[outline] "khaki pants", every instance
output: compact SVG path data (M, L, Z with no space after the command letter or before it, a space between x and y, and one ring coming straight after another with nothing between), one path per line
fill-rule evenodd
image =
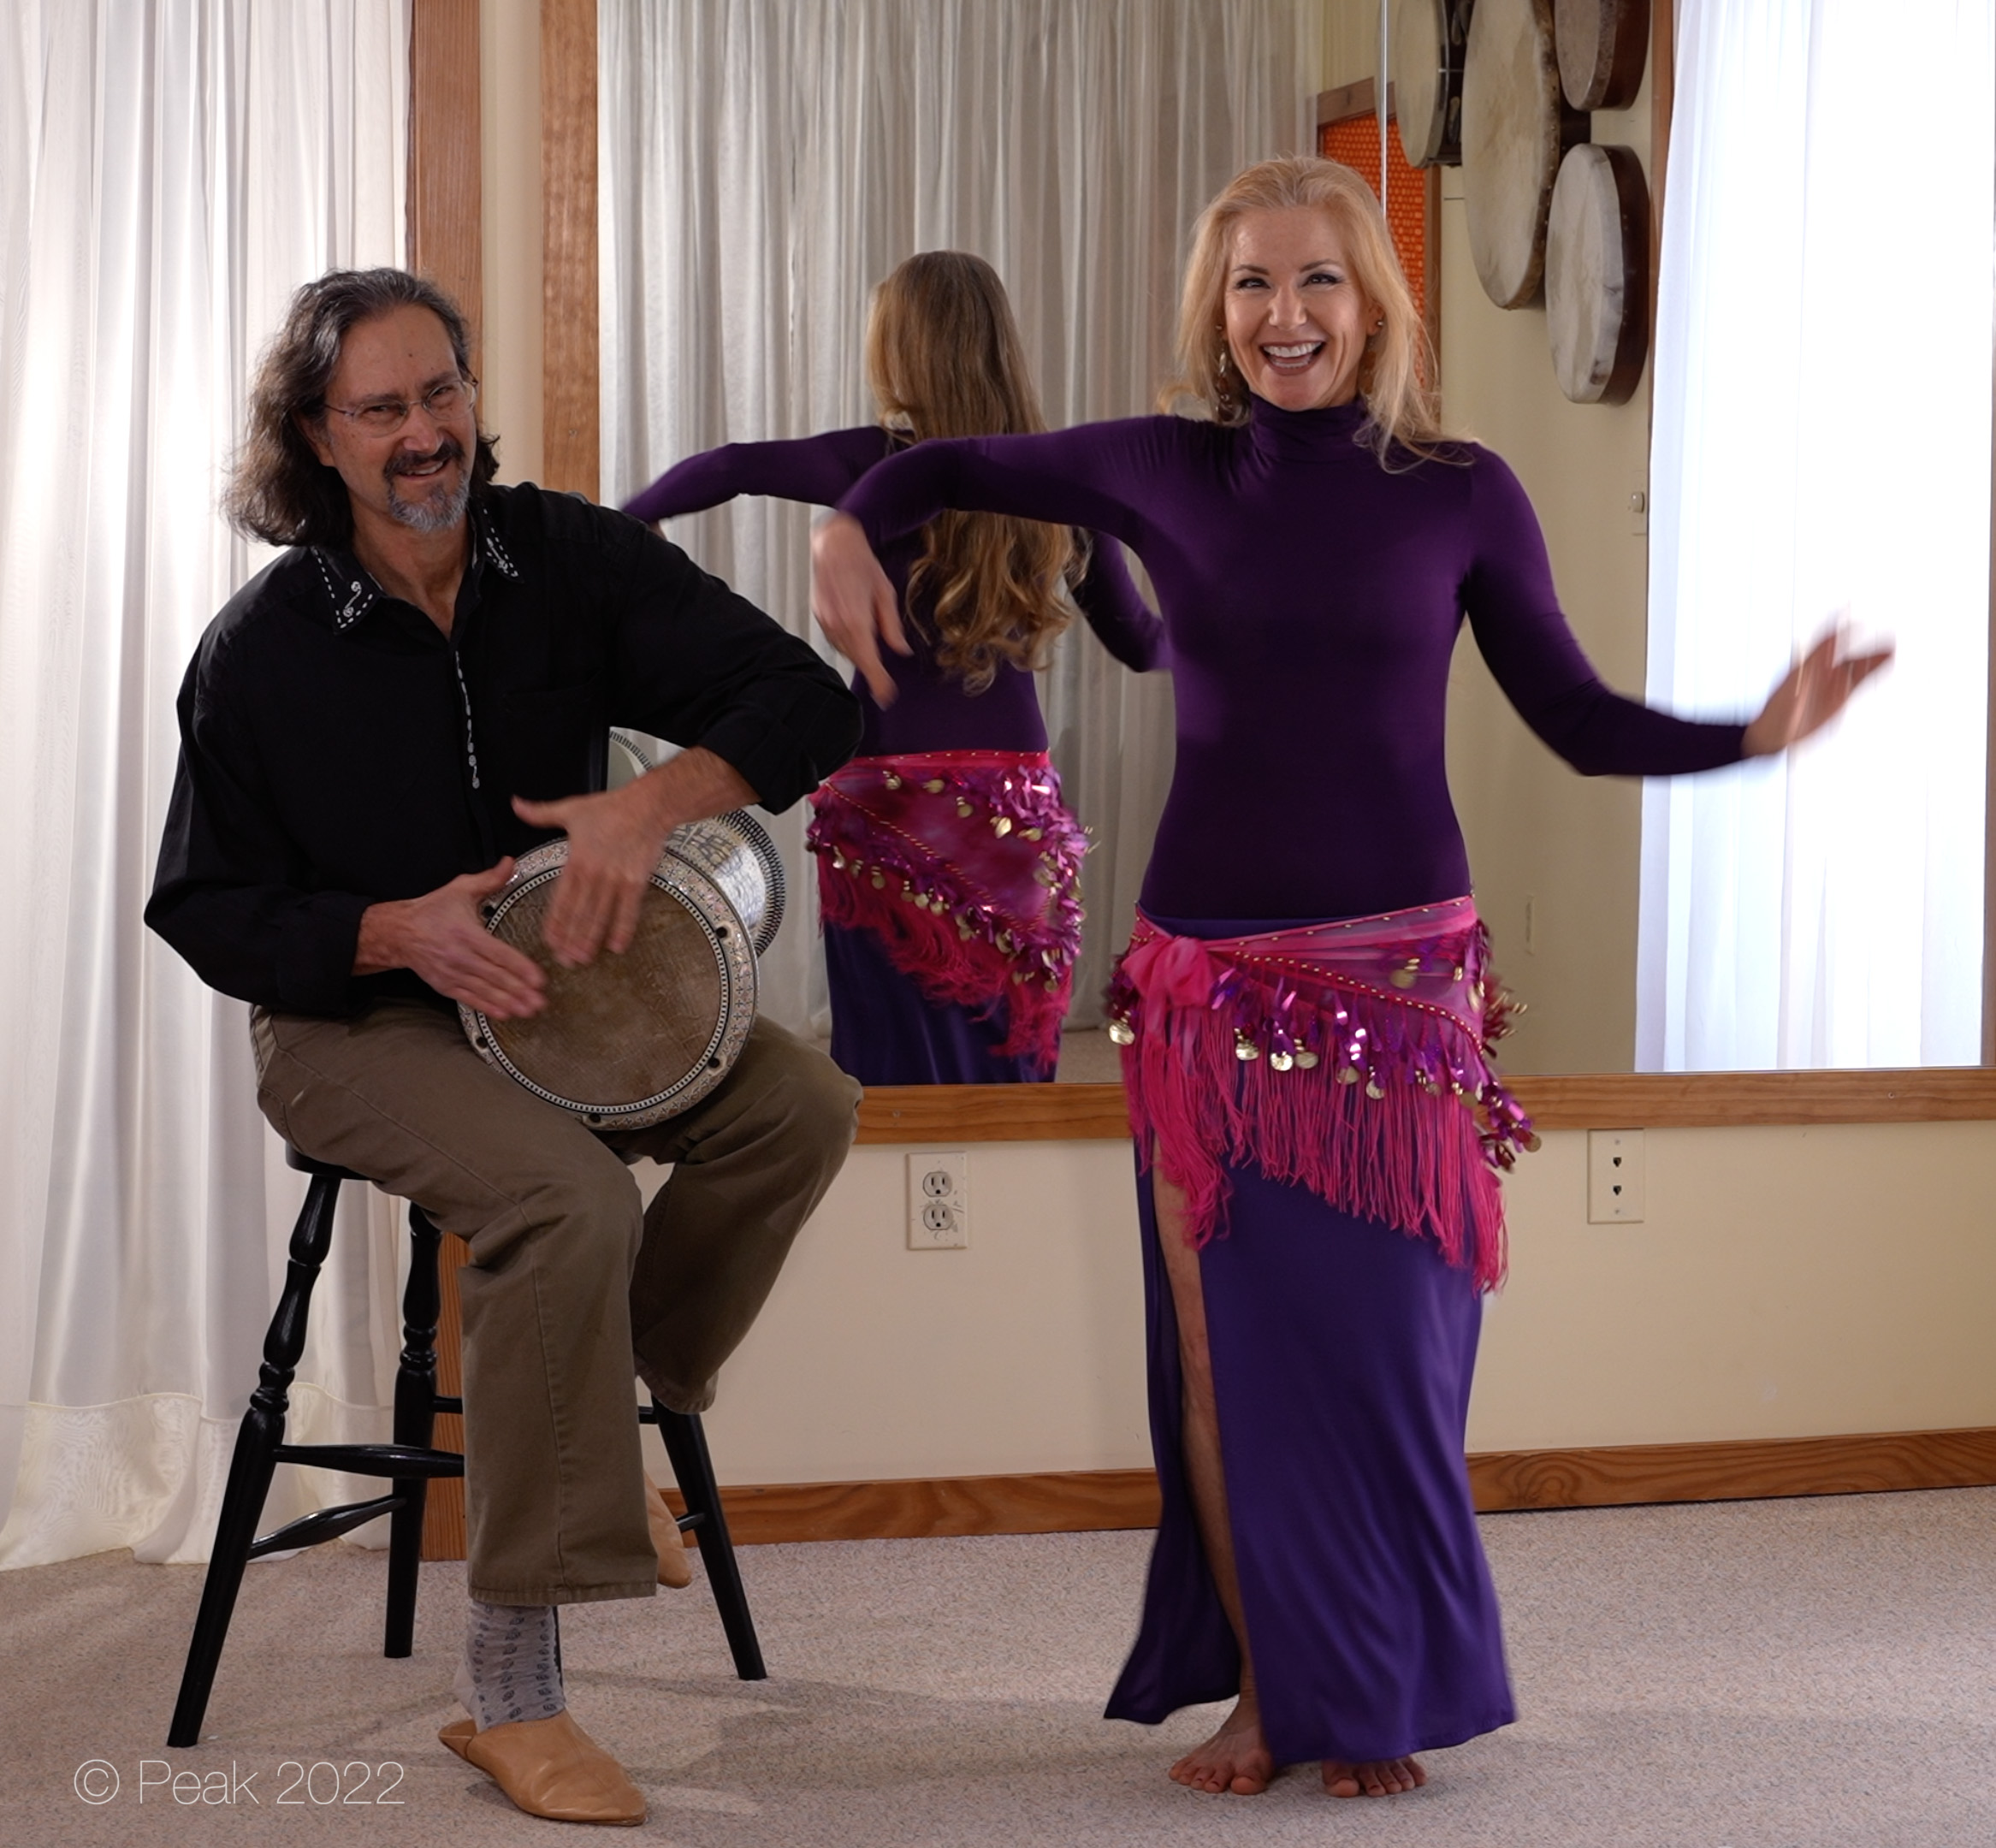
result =
M470 1592L495 1604L556 1604L652 1595L657 1570L644 1513L633 1371L672 1409L699 1413L713 1401L716 1373L760 1311L795 1235L840 1168L854 1134L859 1088L814 1047L760 1020L725 1081L689 1111L653 1128L598 1136L485 1063L468 1045L453 1010L417 1001L389 1001L346 1021L254 1011L260 1106L280 1134L308 1155L348 1167L422 1206L441 1229L468 1241L472 1262L460 1271ZM648 1211L625 1164L641 1156L676 1165Z

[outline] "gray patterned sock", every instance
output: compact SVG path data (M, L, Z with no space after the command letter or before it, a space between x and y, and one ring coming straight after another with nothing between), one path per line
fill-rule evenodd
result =
M555 1614L553 1606L500 1606L471 1599L469 1603L465 1652L453 1688L481 1732L503 1723L548 1719L562 1711L566 1704L558 1662Z

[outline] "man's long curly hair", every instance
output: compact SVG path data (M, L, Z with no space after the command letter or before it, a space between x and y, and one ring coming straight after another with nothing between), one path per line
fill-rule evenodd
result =
M353 326L410 305L427 309L443 323L460 376L471 378L468 325L453 300L433 282L399 269L330 271L294 292L283 324L263 352L250 394L247 436L234 457L221 506L237 530L274 545L346 545L351 542L352 522L347 489L335 470L320 461L305 434L308 426L323 426L326 413L324 393L338 366L345 335ZM479 429L470 476L474 494L490 482L497 469L494 441Z
M865 340L867 374L886 427L915 439L1039 432L1046 428L1004 285L990 264L968 252L922 252L903 263L878 286ZM923 554L909 576L909 602L926 586L940 666L974 693L989 687L1002 663L1030 670L1044 666L1050 646L1075 613L1064 590L1086 565L1072 530L1006 516L951 511L929 523Z

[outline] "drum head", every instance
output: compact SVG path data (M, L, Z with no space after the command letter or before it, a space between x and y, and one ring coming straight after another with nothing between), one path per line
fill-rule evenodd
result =
M1649 211L1646 187L1638 157L1629 149L1588 145L1572 149L1561 167L1550 210L1546 266L1548 323L1555 375L1567 398L1577 402L1626 403L1640 379L1647 346Z
M1391 49L1391 72L1397 127L1405 159L1413 167L1460 163L1461 43L1450 41L1450 24L1456 10L1451 0L1396 0Z
M479 1053L533 1093L595 1128L642 1128L684 1110L719 1083L739 1052L755 1014L756 973L751 934L720 891L693 869L667 856L662 859L642 906L637 935L623 955L603 954L582 969L557 965L542 941L543 921L566 853L566 842L554 842L522 857L516 877L489 909L488 929L538 963L547 977L547 1005L535 1016L503 1022L460 1006L466 1031Z
M1568 145L1585 139L1585 118L1565 109L1557 68L1551 0L1478 0L1471 18L1465 67L1462 113L1462 159L1466 225L1472 260L1486 293L1501 308L1520 308L1537 298L1543 280L1546 217L1562 153Z

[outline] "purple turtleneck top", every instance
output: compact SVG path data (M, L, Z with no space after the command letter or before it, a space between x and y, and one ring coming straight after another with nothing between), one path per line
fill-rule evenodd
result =
M1495 677L1527 725L1584 774L1667 775L1718 767L1741 757L1743 726L1685 722L1613 693L1596 677L1561 614L1538 524L1521 486L1500 458L1472 444L1453 445L1448 460L1396 454L1389 469L1359 439L1364 403L1287 412L1257 399L1241 428L1163 416L1090 425L1049 435L928 441L881 463L842 501L882 554L945 508L981 510L1086 526L1128 543L1151 572L1169 640L1176 705L1176 767L1141 894L1146 912L1170 919L1323 920L1413 907L1468 892L1470 868L1445 778L1444 717L1450 658L1465 615Z
M856 673L851 682L865 717L859 755L900 755L953 749L1044 750L1047 738L1032 673L1009 663L1001 664L990 687L974 695L938 666L926 596L909 606L906 581L924 549L918 523L879 550L903 612L915 618L903 625L914 652L905 658L884 649L881 655L897 691L891 707L880 708ZM711 507L741 495L760 495L832 506L873 468L908 445L878 425L793 441L723 446L679 463L625 504L624 511L647 523ZM1158 665L1164 626L1141 599L1116 546L1096 540L1082 580L1072 587L1075 601L1091 627L1116 660L1140 672Z

